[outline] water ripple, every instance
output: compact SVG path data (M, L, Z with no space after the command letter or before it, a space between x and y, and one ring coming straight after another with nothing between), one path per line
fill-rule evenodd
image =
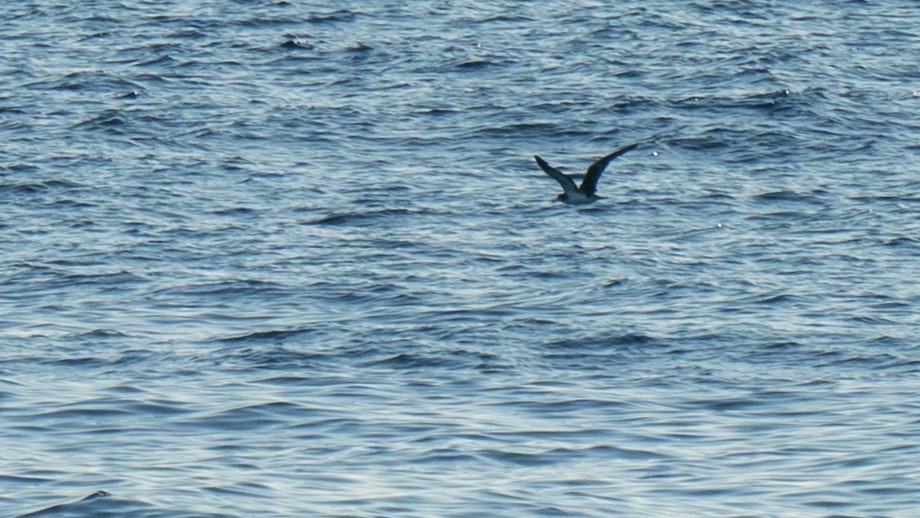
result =
M285 1L86 5L41 1L9 4L0 38L0 131L4 144L0 170L0 265L0 451L4 452L0 514L12 516L430 516L909 515L918 496L910 482L920 455L911 439L920 432L914 385L917 373L917 167L916 10L909 0L893 0L882 9L865 2L591 2L461 5L438 2L317 5ZM552 202L560 188L532 162L537 153L570 173L580 173L596 157L633 141L640 147L612 163L600 182L601 201L579 209Z

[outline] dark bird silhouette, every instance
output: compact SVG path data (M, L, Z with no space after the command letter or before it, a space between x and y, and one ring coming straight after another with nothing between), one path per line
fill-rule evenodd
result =
M629 144L597 160L588 168L580 186L576 186L572 178L550 165L540 157L535 155L535 160L542 170L557 181L561 185L564 192L558 195L556 200L569 204L587 204L602 198L596 195L598 181L610 162L617 157L635 148L639 144Z

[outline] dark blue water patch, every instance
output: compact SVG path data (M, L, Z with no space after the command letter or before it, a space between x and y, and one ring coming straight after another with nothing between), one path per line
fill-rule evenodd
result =
M197 28L193 27L185 29L180 29L172 32L167 35L167 38L198 40L207 38L208 33L202 30L204 27L202 26Z
M0 475L0 482L7 484L15 484L32 485L43 484L52 482L52 479L38 476L16 476Z
M535 122L512 122L499 125L499 126L480 129L475 131L486 138L492 137L495 138L507 137L522 138L543 138L547 135L555 135L564 134L569 137L576 136L586 136L589 134L581 130L565 128L556 123L539 121Z
M330 339L327 335L310 336L309 341L301 337L294 341L257 343L245 342L252 345L242 346L235 341L230 348L221 348L192 358L193 364L210 367L217 366L228 371L249 372L301 372L314 374L308 379L313 379L318 373L337 368L344 363L355 363L379 355L381 351L374 347L329 347Z
M103 518L114 518L126 516L135 516L141 518L191 518L195 517L208 518L230 518L236 516L232 514L205 512L192 512L182 509L161 509L141 500L134 500L122 498L117 494L113 495L104 490L98 490L88 496L75 501L57 504L24 514L17 515L17 518L84 518L88 516Z
M395 217L402 217L422 214L425 212L405 209L386 209L377 211L359 212L329 215L304 223L310 225L354 226L361 227L375 225L382 219L389 219Z
M212 211L211 214L218 216L225 216L233 218L255 216L260 214L258 210L248 207L241 206L239 207L235 207L223 208Z
M882 242L883 245L889 247L916 247L920 241L914 238L903 236L894 238L888 239Z
M702 96L696 95L672 102L672 107L678 109L687 109L707 111L730 109L753 110L763 111L768 114L793 113L810 113L811 103L822 101L825 92L816 89L798 93L793 93L786 89L729 96Z
M396 355L366 363L365 366L370 367L383 367L399 369L417 369L429 367L442 368L446 366L444 359L434 356L427 357L415 354L401 353Z
M729 142L724 137L720 137L717 132L706 132L709 133L705 135L669 138L662 143L668 146L689 151L708 151L722 148L726 148L730 146ZM727 139L733 142L735 139Z
M229 343L240 342L262 342L281 343L296 338L312 334L315 330L308 328L290 329L248 332L243 334L217 339L220 341Z
M59 191L68 192L72 190L79 189L84 186L79 183L64 179L50 179L42 181L30 181L19 183L0 183L0 195L5 191L11 191L12 194L28 194L52 191ZM21 167L18 171L22 171Z
M157 57L143 60L136 63L136 66L148 68L168 68L175 67L182 62L166 53Z
M707 410L718 412L745 412L761 406L760 402L754 398L746 397L748 398L722 398L698 400L689 402L690 406L700 406Z
M287 415L274 416L270 408L266 409L256 407L242 407L229 409L216 413L204 415L193 415L183 418L173 419L173 425L180 429L197 429L203 432L212 431L221 431L221 433L246 432L256 432L269 433L274 429L283 428L290 419L289 411L283 412Z
M120 110L112 109L108 109L99 114L83 120L73 125L72 129L100 130L117 135L121 135L125 132L119 129L119 127L127 125L130 120L126 117L126 113Z
M190 408L188 404L180 401L170 400L131 401L131 398L126 398L130 401L125 403L126 408L134 414L138 418L160 418L169 419L175 416L186 415L194 411Z
M256 279L230 279L222 281L191 282L180 285L161 288L155 290L149 294L160 298L179 297L188 297L192 298L207 297L226 297L238 295L255 296L262 296L276 294L283 294L287 292L287 287L273 282Z
M768 203L777 202L815 203L820 201L822 196L827 195L827 191L821 189L808 192L800 192L788 190L781 190L765 192L754 196L755 201Z
M634 333L630 332L619 335L607 336L590 336L585 338L567 339L545 344L544 347L550 350L562 350L589 351L645 348L646 347L656 347L662 344L653 337L640 333Z
M343 9L337 10L328 13L318 14L313 14L306 19L307 22L313 24L335 24L339 22L351 22L356 20L357 14L350 10Z
M562 460L551 455L543 453L526 453L500 450L490 449L479 451L478 455L502 464L509 464L518 466L529 467L545 466L557 464Z
M346 48L345 47L345 52L358 56L366 56L373 53L376 49L375 47L364 43L359 42L355 44Z
M122 421L133 414L127 410L120 408L116 399L84 402L57 410L35 412L21 421L25 423L30 423L34 426L39 425L51 430L63 425L77 421L84 421L87 428L98 429L109 424L115 424Z
M3 166L5 171L16 172L36 172L41 169L36 165L22 162L16 162Z
M408 461L416 465L430 465L440 467L461 464L474 463L479 459L476 455L465 451L461 449L451 448L434 448L423 452Z
M278 46L281 48L291 50L313 50L315 47L308 40L300 38L292 38L294 39L289 39Z
M801 302L802 298L790 294L782 293L777 294L759 296L755 299L751 301L754 303L759 304L775 305L778 304L785 304Z
M511 367L498 356L490 353L463 350L458 349L445 352L404 352L369 361L363 364L363 367L391 369L402 371L415 371L424 372L429 370L450 371L463 371L472 368L482 372L498 372Z
M522 397L527 398L527 402L523 405L519 402L511 403L497 403L498 408L511 407L535 415L546 415L552 420L562 421L582 415L617 415L621 413L627 413L630 409L631 403L622 399L572 398L554 398L551 392L544 391L541 387L525 387L511 391L507 396ZM532 440L538 436L540 432L529 432L519 439L526 440ZM584 439L593 434L589 431L568 433L582 434ZM566 435L564 432L555 432L554 435L560 439L564 439ZM578 437L570 437L570 439L578 439Z
M71 368L78 370L83 369L95 369L115 364L121 363L120 359L113 360L110 358L106 358L91 356L71 356L62 358L52 358L44 359L42 363L46 363Z
M492 61L484 60L470 60L468 61L464 61L456 65L456 68L462 71L477 71L488 68L496 64Z
M132 285L141 284L145 284L149 279L143 276L132 273L128 271L118 271L116 272L80 273L67 273L61 275L50 284L53 285L70 287L83 286L96 286L106 289L126 289ZM72 266L84 266L80 263L77 263Z
M90 504L97 500L111 496L107 491L99 490L74 502L70 503L59 504L37 511L21 515L20 518L47 516L70 516L77 512L79 507L84 512L89 511Z

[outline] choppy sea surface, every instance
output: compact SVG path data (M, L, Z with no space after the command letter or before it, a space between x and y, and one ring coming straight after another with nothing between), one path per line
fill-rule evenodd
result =
M32 0L3 5L0 45L0 515L33 517L472 516L915 516L920 499L920 5L917 1L474 1L358 2L224 0L147 2ZM614 161L599 183L602 201L577 208L553 202L560 187L532 161L535 153L573 174L596 158L631 142L639 147Z

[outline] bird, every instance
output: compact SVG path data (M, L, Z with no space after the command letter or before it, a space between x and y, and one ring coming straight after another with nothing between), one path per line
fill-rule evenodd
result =
M556 200L573 205L580 205L590 203L602 198L596 194L598 181L610 162L617 157L635 148L639 144L631 144L622 147L596 161L588 168L580 186L576 186L572 178L549 164L539 156L534 156L537 163L544 172L556 180L561 185L564 192L558 195Z

